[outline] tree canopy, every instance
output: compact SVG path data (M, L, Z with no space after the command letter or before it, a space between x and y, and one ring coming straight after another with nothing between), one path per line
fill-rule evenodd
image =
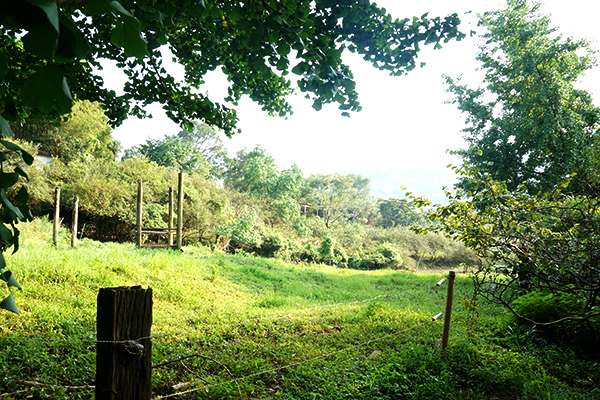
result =
M0 91L0 131L5 134L10 131L6 121L16 121L25 116L53 120L70 111L74 98L97 101L103 104L112 126L117 126L129 115L144 116L143 105L160 102L170 118L189 129L194 119L223 129L228 135L235 134L237 117L234 110L216 103L199 90L208 72L220 68L229 77L229 100L235 105L242 95L247 94L270 114L286 116L292 111L284 97L294 89L290 73L298 76L297 87L313 100L313 107L318 110L326 103L338 103L343 113L360 110L352 73L342 59L343 50L359 53L377 68L398 76L414 68L421 44L439 44L465 36L456 29L460 21L456 14L443 18L426 16L396 19L368 0L283 0L275 1L253 0L242 2L226 0L176 0L167 2L88 0L26 0L17 2L2 0L0 4L0 77L5 82ZM128 76L124 94L120 96L105 88L97 72L103 58L115 60ZM167 45L185 70L185 81L179 82L163 67L160 48Z
M10 124L15 138L39 145L39 154L58 158L68 162L80 157L89 156L109 160L115 159L121 145L113 139L107 117L99 104L86 101L75 101L71 116L59 124L54 124L48 121L27 119L23 122L15 122Z
M139 146L132 147L125 152L124 159L140 156L145 157L149 160L157 163L158 165L171 168L183 172L202 172L207 175L210 168L208 164L201 154L194 153L193 145L188 141L183 141L178 137L174 135L168 135L163 138L157 140L149 139L144 143Z
M597 147L600 122L600 112L586 92L573 88L576 78L592 64L591 53L585 41L564 39L551 28L549 18L538 14L536 5L523 0L509 0L507 8L482 14L479 21L490 30L484 37L488 40L478 55L486 72L485 87L473 90L449 81L460 110L466 112L470 126L466 129L469 148L459 151L465 164L457 169L463 175L455 193L448 192L449 203L431 212L430 217L440 224L432 227L460 240L486 261L475 273L476 293L505 306L515 315L540 330L563 329L562 333L582 342L589 340L600 344L598 299L600 294L600 262L598 247L600 232L598 151Z
M594 65L593 51L587 41L564 37L551 27L549 17L538 14L538 6L523 0L509 0L507 9L483 13L479 22L489 30L483 37L486 41L476 57L485 72L485 78L480 88L472 89L448 77L449 91L454 94L454 101L467 117L466 140L469 147L458 152L472 169L476 169L479 176L487 175L496 180L506 182L509 189L515 189L524 182L531 192L550 190L560 182L577 173L568 191L586 191L584 181L589 180L590 162L590 150L597 142L600 132L600 109L593 104L591 95L573 86L582 73Z

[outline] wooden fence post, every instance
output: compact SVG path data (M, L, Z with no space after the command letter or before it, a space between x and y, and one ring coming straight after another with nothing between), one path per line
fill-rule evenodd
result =
M53 242L54 246L57 246L58 240L58 235L60 223L60 188L56 186L55 191L55 209L53 229Z
M168 244L169 246L173 246L173 229L174 213L173 215L174 209L174 204L173 187L169 187L169 205L168 226Z
M142 242L142 207L143 191L142 182L141 178L138 182L137 208L136 217L137 215L136 222L136 234L137 232L136 241L137 248L141 248Z
M178 201L177 224L177 249L180 250L182 249L182 236L183 214L183 201L184 197L183 192L183 174L184 173L180 172L178 178Z
M442 339L442 350L445 350L448 344L449 333L452 308L453 296L455 276L455 271L449 271L448 280L448 286L446 306L444 318L443 334Z
M73 211L72 231L71 244L72 247L76 247L77 243L78 220L78 209L79 197L75 196L74 200Z
M151 343L150 336L152 321L152 292L151 287L145 290L138 286L133 287L103 288L99 290L97 306L97 338L96 377L95 400L149 400L151 396Z

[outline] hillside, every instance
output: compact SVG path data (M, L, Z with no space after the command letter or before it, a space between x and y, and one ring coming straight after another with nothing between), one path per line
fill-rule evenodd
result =
M501 398L589 398L599 391L597 363L579 358L567 349L535 345L502 309L472 297L470 278L462 275L457 276L450 342L446 353L439 349L443 321L431 321L431 317L444 309L447 288L434 285L446 273L420 274L392 270L358 271L322 265L292 264L270 259L216 253L200 247L186 247L183 253L166 250L140 250L129 244L101 243L83 239L76 249L69 248L66 233L57 247L51 245L50 225L37 221L25 228L22 250L6 259L24 289L15 295L22 315L0 313L0 393L2 398L92 399L95 371L95 330L96 298L99 287L140 285L153 288L154 302L152 336L153 398L203 399L250 398L296 399Z

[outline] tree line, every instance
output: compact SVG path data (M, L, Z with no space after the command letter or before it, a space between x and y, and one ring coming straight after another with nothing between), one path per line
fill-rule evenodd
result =
M300 261L322 262L337 266L367 269L388 267L413 269L419 262L421 267L432 265L452 265L473 260L473 256L459 244L436 234L420 237L407 228L414 223L425 224L425 219L408 199L375 199L370 196L369 179L356 174L315 174L305 177L298 164L282 170L264 148L244 149L229 158L220 135L215 129L199 122L194 123L193 129L147 142L126 150L119 160L111 150L114 146L106 118L97 104L83 101L69 120L57 127L47 126L45 122L31 122L19 125L14 131L22 146L32 154L39 153L51 156L52 160L46 164L38 162L29 175L29 206L35 215L51 214L53 207L53 187L61 187L61 207L65 222L69 222L73 197L80 196L79 217L83 237L99 240L130 241L135 223L135 200L137 179L144 180L144 225L150 227L166 227L168 211L168 186L174 186L178 172L185 172L184 209L184 243L201 244L221 251L240 252ZM95 138L91 131L81 136L74 127L103 125L107 129L97 129ZM56 144L61 141L68 136L74 145L66 156Z

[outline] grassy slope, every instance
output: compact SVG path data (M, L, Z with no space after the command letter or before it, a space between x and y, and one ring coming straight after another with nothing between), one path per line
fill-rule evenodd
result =
M469 314L470 282L467 276L457 277L451 341L447 355L440 354L441 321L429 322L430 318L444 308L445 288L436 291L435 284L442 274L417 274L384 270L367 272L312 265L293 265L274 260L225 255L188 247L184 253L165 250L137 250L134 246L83 241L75 250L67 246L67 240L56 248L50 245L49 225L38 222L26 229L22 249L6 260L25 289L16 295L22 316L0 313L0 394L16 393L7 398L91 398L91 391L66 387L94 384L94 341L95 333L96 294L101 287L140 285L153 288L154 300L153 350L153 380L155 397L187 390L195 391L174 398L382 399L415 398L592 398L599 396L597 364L574 359L572 354L563 349L533 348L502 310L483 304ZM62 341L49 341L5 339L10 336L56 338ZM473 337L474 321L480 333Z

